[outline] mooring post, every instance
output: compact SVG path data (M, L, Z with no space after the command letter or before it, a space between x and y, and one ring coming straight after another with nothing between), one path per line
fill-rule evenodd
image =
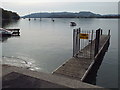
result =
M79 52L80 50L80 34L81 32L79 27L79 29Z
M92 58L92 47L93 35L93 29L91 35L91 41L90 39L91 44L90 49L90 58Z
M77 58L79 51L79 29L76 29L77 33L76 31L76 52L75 53Z
M74 58L75 50L75 29L73 29L73 56Z
M109 29L108 34L110 37L110 31Z
M75 58L77 56L78 50L78 29L76 29L75 34L76 41L75 50Z
M77 34L78 38L78 52L79 54L80 47L80 43L79 34L80 32L78 27L78 34L77 32L78 36Z
M77 33L76 40L77 38L76 42L77 41L76 45L77 49L77 53L76 51L77 54L79 50L78 46L79 48L78 43L79 45L78 34L79 33L77 28Z
M102 36L102 29L100 29L101 33L100 33Z
M100 34L100 29L99 29L97 30L96 31L96 35L95 44L95 48L94 57L95 57L99 50L99 46Z
M108 47L110 43L110 29L108 32L109 39L108 42Z

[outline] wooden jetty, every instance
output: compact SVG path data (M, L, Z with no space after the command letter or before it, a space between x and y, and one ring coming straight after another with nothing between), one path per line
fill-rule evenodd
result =
M20 36L20 29L5 29L12 32L12 36Z
M110 32L109 30L108 35L104 35L102 34L102 30L100 29L96 31L96 37L95 39L90 42L92 43L90 43L82 49L77 51L79 52L77 53L72 57L65 62L52 73L56 75L72 78L75 79L82 81L84 81L89 73L93 68L92 67L99 62L96 62L100 60L98 59L102 56L101 55L105 54L105 53L109 46L110 38ZM78 32L80 30L79 28ZM84 53L85 55L85 56L83 55ZM72 46L74 47L74 45ZM74 49L76 48L72 48ZM74 41L73 42L74 44Z

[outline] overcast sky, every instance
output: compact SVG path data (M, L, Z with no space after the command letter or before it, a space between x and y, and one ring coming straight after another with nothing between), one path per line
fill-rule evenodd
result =
M9 10L11 10L18 13L21 16L31 13L44 12L54 12L67 11L74 12L85 11L89 11L100 14L117 14L118 12L118 1L120 0L96 0L98 1L94 0L2 0L0 5L1 5L2 8Z
M120 0L2 0L0 1L7 2L29 2L27 1L32 2L61 2L59 1L64 2L118 2Z

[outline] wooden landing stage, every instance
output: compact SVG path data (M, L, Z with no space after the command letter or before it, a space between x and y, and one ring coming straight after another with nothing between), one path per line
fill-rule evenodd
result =
M84 81L84 80L88 74L92 67L95 63L97 61L98 61L102 53L103 54L104 54L108 48L109 45L110 35L100 35L99 41L99 45L98 50L99 50L95 56L95 47L96 49L95 45L96 41L94 40L81 50L78 53L76 57L73 57L68 60L53 72L53 74L60 75L67 77L72 78L79 80ZM85 53L86 55L84 56L83 54ZM92 48L91 49L91 50L88 49Z
M13 32L12 35L13 36L20 36L20 29L5 29L12 32Z

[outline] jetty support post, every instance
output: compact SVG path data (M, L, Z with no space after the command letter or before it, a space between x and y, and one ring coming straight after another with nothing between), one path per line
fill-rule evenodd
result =
M80 50L80 37L81 29L79 27L79 34L78 32L79 36L78 34L79 42L79 52Z
M100 32L101 36L102 34L102 29L100 29L101 34Z
M78 57L79 49L79 29L76 29L76 46L75 57Z
M73 58L75 54L75 39L74 41L75 37L75 29L73 29Z
M93 31L94 33L93 29L91 35L91 40L90 51L90 57L92 60L92 50L93 38Z
M74 57L77 57L78 49L78 29L76 29L75 32L75 52Z
M79 40L78 36L79 30L77 28L77 32L76 41L76 49L77 47L76 51L77 49L76 54L78 54L79 48Z
M108 36L110 36L110 29L108 32Z
M110 29L108 32L109 40L109 45L110 43Z
M96 35L95 42L95 46L94 57L95 57L99 50L99 46L100 36L100 29L99 29L97 30L96 31Z

